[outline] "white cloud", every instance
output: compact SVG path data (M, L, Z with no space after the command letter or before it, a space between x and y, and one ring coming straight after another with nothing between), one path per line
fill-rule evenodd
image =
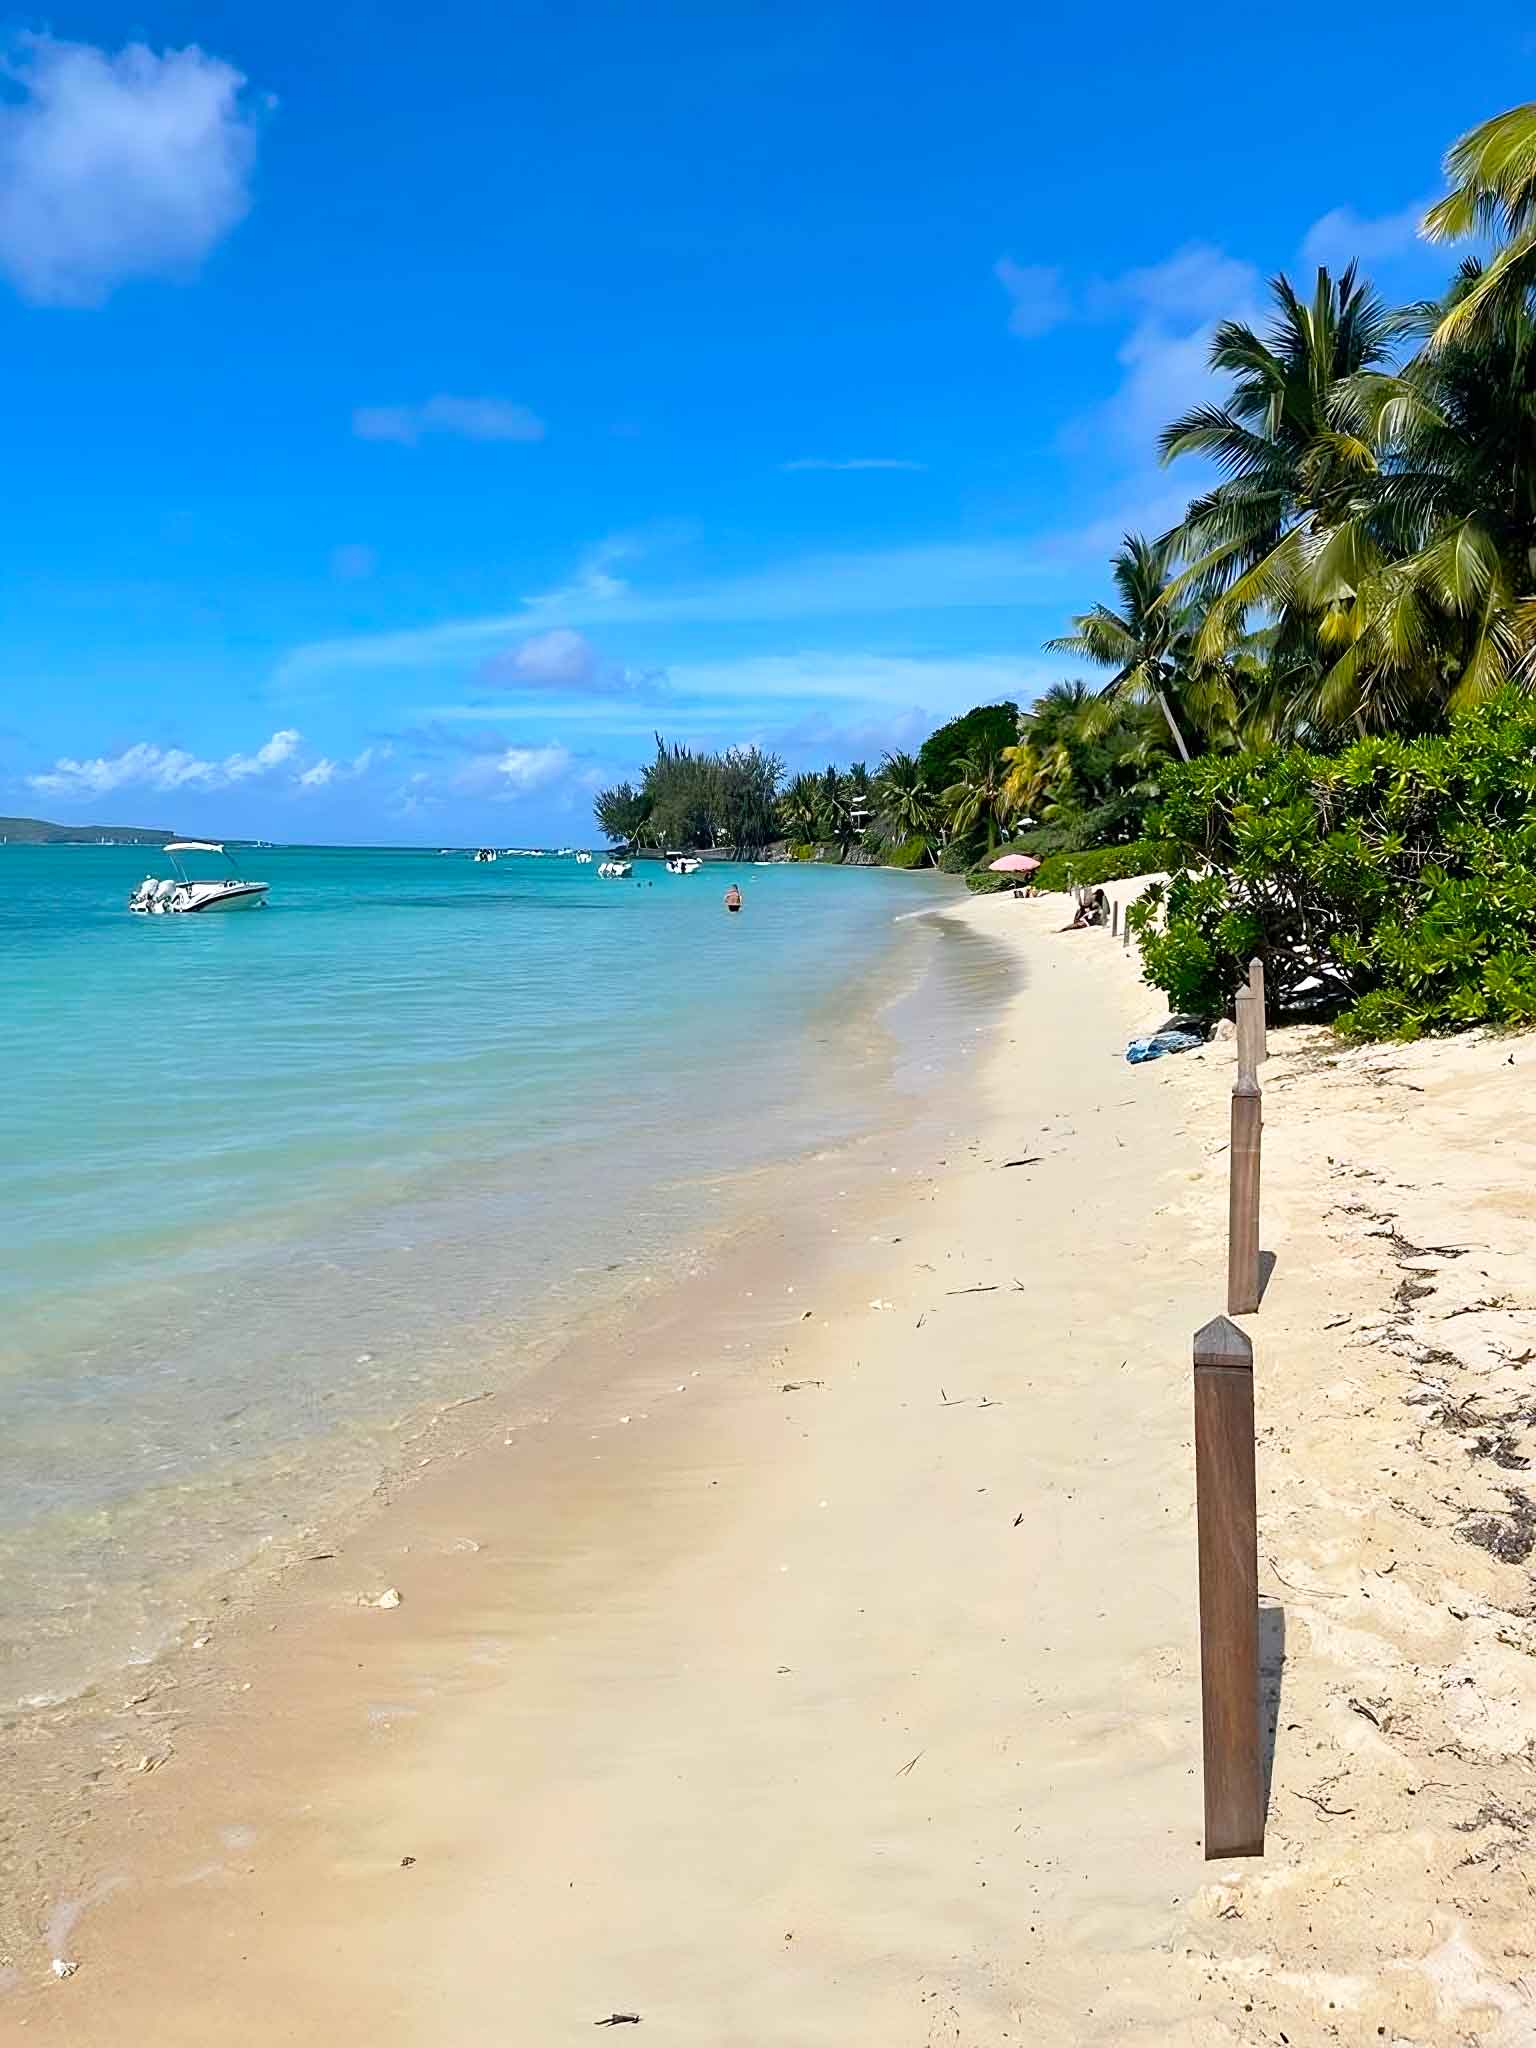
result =
M352 413L353 434L362 439L414 446L426 435L440 433L480 442L532 442L543 438L546 426L528 407L497 398L462 398L439 393L420 404L359 407Z
M102 303L115 287L134 277L187 275L247 213L256 130L242 100L242 74L193 45L158 55L141 43L130 44L114 55L93 46L24 33L0 59L0 74L18 91L0 103L0 267L23 298L37 304L88 306Z
M376 551L371 547L360 542L337 546L331 553L330 562L331 573L338 581L352 581L365 580L373 574L377 566Z
M927 464L915 460L896 458L800 458L779 464L780 470L787 473L817 471L833 472L890 471L922 472L926 470Z
M1106 430L1122 443L1150 456L1160 430L1194 404L1218 395L1207 362L1216 323L1230 319L1263 325L1259 274L1254 266L1209 244L1190 244L1159 264L1135 268L1115 278L1098 280L1084 292L1085 311L1092 317L1130 322L1116 353L1123 375L1111 398L1068 424L1062 434L1068 446L1099 452Z
M496 771L512 793L527 794L563 777L572 765L571 755L563 746L552 744L539 747L508 747L496 760Z
M581 633L569 628L556 628L527 638L516 647L488 662L485 671L487 681L539 688L579 688L591 682L597 670L597 656L591 644Z
M27 777L28 786L49 795L98 796L132 786L167 792L187 788L205 790L221 789L268 773L290 760L302 736L292 728L280 730L251 754L232 753L220 759L202 759L182 750L139 741L116 756L81 759L61 756L49 771Z
M530 636L511 648L492 653L481 665L477 677L482 685L499 690L562 695L567 698L612 698L642 694L656 695L665 693L665 677L661 671L636 669L603 657L585 636L571 628L557 627Z
M339 763L323 755L295 778L295 786L302 790L316 790L326 788L339 781L352 781L366 775L373 766L389 758L393 750L388 744L364 747L349 763Z
M1091 310L1106 316L1127 308L1141 317L1183 326L1231 316L1234 306L1250 300L1259 278L1253 265L1209 244L1196 243L1185 245L1159 264L1134 268L1113 279L1099 281L1090 289L1088 300Z
M1071 316L1072 306L1061 269L1053 266L1023 266L1004 256L994 265L993 272L1012 302L1008 324L1010 332L1022 338L1036 337L1063 323Z
M567 778L576 764L572 755L565 746L553 742L540 745L516 745L473 754L453 777L454 786L464 793L503 799L526 796Z
M1308 231L1302 245L1302 257L1309 264L1327 265L1339 270L1356 258L1365 266L1401 254L1420 245L1419 225L1434 199L1422 199L1398 211L1373 218L1360 216L1349 206L1335 208L1316 221Z

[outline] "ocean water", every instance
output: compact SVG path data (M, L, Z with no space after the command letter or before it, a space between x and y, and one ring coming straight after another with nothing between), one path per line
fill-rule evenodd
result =
M497 1383L602 1289L688 1245L750 1170L855 1134L869 1111L881 1005L917 973L929 922L902 915L942 901L942 881L866 870L710 866L684 879L645 863L624 883L556 856L479 865L427 851L261 850L241 859L272 891L260 913L145 919L126 914L126 895L155 858L133 848L0 848L0 1148L5 1190L0 1282L0 1703L63 1697L122 1660L151 1655L211 1569L245 1558L301 1519L322 1492L367 1491L391 1421ZM720 906L730 878L747 898L739 918Z

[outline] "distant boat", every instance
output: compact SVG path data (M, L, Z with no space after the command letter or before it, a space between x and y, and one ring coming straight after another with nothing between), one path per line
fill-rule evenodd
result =
M621 879L631 875L634 863L629 859L609 857L600 864L597 871L600 877Z
M241 876L233 857L220 842L172 841L162 849L175 871L174 878L148 875L129 899L129 909L138 914L179 914L262 908L268 889L267 882L251 881ZM223 856L231 871L227 876L202 880L190 878L179 856L205 853Z
M588 851L582 850L575 853L574 857L577 864L592 864L593 855Z
M496 862L500 857L497 851L491 848L481 847L475 851L471 857L474 863L484 864Z
M703 864L699 858L678 852L671 852L666 855L665 864L668 874L685 875L698 871Z

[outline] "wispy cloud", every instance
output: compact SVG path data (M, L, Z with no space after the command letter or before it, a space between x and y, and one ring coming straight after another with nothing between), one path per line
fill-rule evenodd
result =
M868 618L932 610L1013 606L1049 599L1069 582L1071 569L1098 548L1071 532L1017 539L954 542L801 557L760 570L692 583L643 587L611 574L615 552L596 551L572 580L548 592L530 595L515 612L452 620L421 629L307 643L290 651L278 669L278 683L293 685L321 674L366 669L412 668L479 658L523 637L561 627L707 623L728 624L841 617Z
M243 97L244 77L230 65L191 46L158 55L142 44L130 44L114 55L90 45L23 33L0 59L0 73L15 89L0 106L0 267L24 299L37 304L87 306L103 303L115 287L134 277L188 275L248 211L257 130Z
M1309 264L1323 264L1341 268L1356 258L1366 265L1380 262L1421 246L1419 226L1434 199L1425 197L1397 211L1374 217L1363 217L1347 205L1330 210L1311 226L1302 244L1302 258Z
M787 461L779 465L781 471L788 473L816 471L835 472L874 471L894 471L921 472L927 470L927 464L915 460L900 458L853 458L843 459L808 457Z
M598 670L598 654L583 634L569 628L557 628L531 636L487 662L482 673L484 680L494 684L539 689L580 689L592 682Z
M535 442L545 437L545 425L527 406L496 398L469 398L440 394L416 404L366 406L355 409L352 418L353 433L360 439L414 446L428 435L442 434L479 442Z
M389 759L394 749L387 744L365 746L350 762L338 762L324 755L295 777L295 786L302 791L315 791L331 787L335 784L358 780L366 775L376 766Z
M287 763L297 750L302 735L290 728L279 730L252 753L232 753L220 759L202 759L180 748L164 748L148 742L138 742L114 756L79 759L61 756L48 771L26 777L29 786L44 794L67 796L100 796L123 788L138 787L164 792L183 789L216 790L266 775Z
M505 799L524 796L547 789L567 779L575 766L574 757L564 745L554 742L543 744L498 746L491 750L473 754L453 776L453 786L466 794Z
M651 731L655 712L701 738L756 733L760 738L802 728L807 722L888 732L893 716L947 714L978 702L1008 698L1027 703L1062 672L1059 661L1005 654L932 655L810 650L673 663L651 679L661 694L653 704L642 696L632 719L616 715L612 703L561 706L562 725L584 719L610 734ZM475 701L424 706L418 714L427 723L417 734L437 749L487 755L495 750L490 735L498 723L527 721L528 707Z
M1005 255L993 266L993 273L1010 299L1009 331L1022 338L1035 338L1071 318L1073 307L1062 270L1057 266L1021 265Z
M1066 425L1062 437L1067 446L1100 448L1106 430L1129 449L1150 455L1161 427L1213 391L1208 354L1217 322L1228 318L1262 324L1259 272L1253 265L1211 244L1186 244L1163 261L1088 284L1082 294L1084 317L1123 323L1126 329L1115 353L1123 374L1110 398Z
M641 693L655 696L666 693L665 677L657 670L638 669L604 657L583 634L571 628L557 627L528 637L512 647L491 655L481 664L477 680L487 688L533 695L609 699Z

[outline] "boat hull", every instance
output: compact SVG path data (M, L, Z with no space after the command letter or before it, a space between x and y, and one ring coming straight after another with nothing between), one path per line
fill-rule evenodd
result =
M267 891L266 884L253 884L237 890L226 890L212 896L190 902L180 908L180 914L209 914L248 910L263 907Z

